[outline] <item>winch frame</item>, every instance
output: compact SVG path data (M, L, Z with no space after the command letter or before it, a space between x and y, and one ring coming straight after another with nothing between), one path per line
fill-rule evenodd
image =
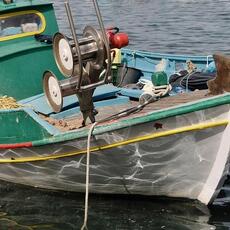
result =
M100 11L98 4L96 0L92 0L100 28L104 45L105 45L106 54L107 62L107 66L106 71L102 80L96 83L91 84L82 86L83 71L84 71L83 63L80 46L77 38L76 31L71 11L69 2L68 1L64 3L65 5L66 10L71 31L73 38L74 43L78 57L79 72L78 75L79 80L76 88L78 92L79 91L82 91L92 89L109 82L109 77L111 77L111 68L112 64L111 57L109 42L106 33L104 25ZM84 32L86 36L87 30L87 26L84 31Z

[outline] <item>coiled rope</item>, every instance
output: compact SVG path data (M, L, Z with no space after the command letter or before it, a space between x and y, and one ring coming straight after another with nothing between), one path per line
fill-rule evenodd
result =
M0 109L11 109L20 108L21 106L21 105L17 103L15 99L13 97L3 96L1 97L0 98Z
M158 86L155 86L152 82L152 81L145 79L140 79L138 83L137 84L143 85L142 91L143 90L144 92L140 95L139 100L139 101L142 105L147 99L147 102L149 98L158 98L158 99L165 96L172 90L172 86L170 84Z

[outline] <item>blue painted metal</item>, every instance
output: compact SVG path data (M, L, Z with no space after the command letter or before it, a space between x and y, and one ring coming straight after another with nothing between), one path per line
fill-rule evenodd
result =
M190 60L195 62L206 63L207 61L207 57L209 56L208 61L210 62L214 60L212 59L214 58L210 57L212 55L204 56L186 55L177 55L167 54L157 53L142 51L138 51L127 49L122 49L121 51L124 58L127 55L137 57L147 58L155 60L159 59L158 60L158 61L162 59L162 58L166 58L170 60L180 61L183 62L187 60Z
M122 96L117 96L117 97L112 99L100 101L94 103L96 109L97 108L104 107L114 105L124 104L128 105L130 101L129 98L130 97ZM55 119L63 119L67 117L76 116L76 114L80 113L80 107L78 106L79 107L75 107L68 110L63 111L57 114L51 114L50 116Z
M136 51L128 49L123 49L121 50L122 58L122 63L124 63L129 67L141 70L143 72L145 80L146 79L151 80L152 73L156 71L156 67L162 59L165 59L166 64L165 68L164 72L165 71L168 77L172 74L180 70L185 69L186 69L186 61L190 60L191 61L197 66L198 70L203 71L207 66L209 64L213 61L212 55L204 56L182 55L162 54L158 53L154 53L142 51Z
M131 89L121 88L121 90L119 92L120 95L126 96L130 98L134 98L139 99L140 95L144 92L141 90L135 89Z
M50 107L47 102L46 98L44 94L40 94L35 96L19 101L20 104L27 105L31 107L36 111L43 114L48 115L53 113L52 109ZM97 88L96 89L94 93L93 100L96 101L110 98L115 97L116 94L120 89L112 85L104 85ZM78 99L76 95L70 95L72 96L65 97L63 100L63 107L62 111L70 109L79 105Z

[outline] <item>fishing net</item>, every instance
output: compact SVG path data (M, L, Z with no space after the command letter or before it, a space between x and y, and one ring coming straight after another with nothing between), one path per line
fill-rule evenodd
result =
M1 97L0 98L0 109L13 109L21 107L21 105L19 105L13 97L3 96Z

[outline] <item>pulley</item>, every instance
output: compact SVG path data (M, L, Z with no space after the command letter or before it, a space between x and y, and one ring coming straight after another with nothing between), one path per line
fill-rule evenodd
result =
M75 93L76 93L76 87L78 83L78 79L77 77L73 77L59 81L58 80L56 76L51 72L50 71L46 71L43 76L43 87L46 98L48 103L53 110L53 111L57 113L61 111L63 104L63 97L71 95Z
M84 126L88 116L92 123L95 121L95 111L93 103L93 93L95 88L101 85L108 83L111 76L111 69L112 63L111 52L111 48L120 48L128 44L128 36L125 34L119 34L111 30L106 32L103 23L98 5L96 0L93 1L100 28L100 31L90 26L86 26L80 39L77 38L76 30L74 24L68 0L65 4L67 14L72 35L72 38L66 36L61 33L56 33L53 38L53 51L56 63L61 73L68 78L58 81L55 75L51 71L46 71L43 76L43 86L46 97L49 104L53 110L56 113L61 111L63 103L63 97L75 94L77 95L81 111L83 115L83 121L82 125Z
M68 77L73 76L77 76L79 73L79 55L80 55L83 63L91 62L92 67L95 69L101 69L105 62L106 56L103 39L99 31L90 26L86 26L83 32L83 38L80 38L78 41L80 49L80 54L77 51L75 43L73 39L69 38L64 35L60 33L55 33L53 40L53 46L54 56L59 69L64 76Z

